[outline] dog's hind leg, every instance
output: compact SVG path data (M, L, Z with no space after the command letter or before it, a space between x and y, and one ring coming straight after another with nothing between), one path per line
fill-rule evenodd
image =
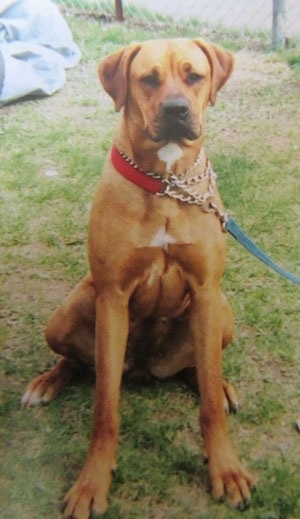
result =
M46 326L45 335L46 340L50 348L61 357L53 369L33 379L28 385L22 398L21 404L25 407L29 407L43 403L47 403L55 397L71 379L80 368L81 364L94 365L95 319L95 306L96 294L93 282L90 276L88 276L76 286L60 307L56 310Z
M164 348L160 350L158 355L150 360L150 369L153 375L159 378L166 378L172 376L178 372L182 372L185 382L197 393L199 393L199 387L195 365L195 359L194 350L189 333L189 328L188 319L179 319L171 323L166 322L165 326L170 328L164 342ZM232 310L224 294L222 294L222 348L223 351L233 338L234 327ZM237 412L240 408L237 394L234 387L223 378L224 406L226 412Z

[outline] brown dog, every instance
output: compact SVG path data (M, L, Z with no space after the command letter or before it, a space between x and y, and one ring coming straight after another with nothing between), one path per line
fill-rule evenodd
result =
M46 338L50 347L62 357L53 370L31 381L23 398L23 406L30 406L51 400L69 380L82 362L96 366L96 386L93 431L87 460L76 482L65 498L64 515L69 518L86 519L94 513L103 513L107 508L107 496L116 462L115 457L119 427L118 405L122 375L126 371L137 374L167 377L187 368L195 368L201 396L201 427L209 468L213 496L219 500L226 494L232 505L243 509L249 500L252 480L238 459L228 434L224 404L224 393L229 405L236 405L236 398L231 386L222 380L221 362L222 350L232 338L233 324L231 309L219 286L224 267L226 251L226 236L222 229L222 205L215 186L215 177L202 150L207 103L215 103L217 93L232 73L233 59L230 53L201 39L176 39L134 43L105 58L99 65L99 75L104 88L113 99L117 110L123 109L119 126L115 134L113 151L107 158L91 211L89 237L90 275L79 284L53 316L46 329Z

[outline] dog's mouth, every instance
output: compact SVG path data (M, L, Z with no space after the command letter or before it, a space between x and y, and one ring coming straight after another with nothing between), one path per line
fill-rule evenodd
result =
M184 139L191 140L195 140L199 138L201 134L201 128L199 127L196 129L191 125L176 122L176 123L171 125L167 124L164 124L160 126L159 130L154 137L153 140L157 142L164 140L170 140L176 142L180 141Z

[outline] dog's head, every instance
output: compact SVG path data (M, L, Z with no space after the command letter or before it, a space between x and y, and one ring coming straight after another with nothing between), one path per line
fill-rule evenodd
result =
M218 90L222 87L232 72L233 66L233 56L224 49L200 39L190 39L180 38L167 40L152 40L142 43L134 43L103 59L99 66L99 76L105 90L113 98L117 112L124 106L124 115L146 138L158 143L167 141L180 142L187 140L192 141L202 136L204 124L204 113L208 102L215 103Z

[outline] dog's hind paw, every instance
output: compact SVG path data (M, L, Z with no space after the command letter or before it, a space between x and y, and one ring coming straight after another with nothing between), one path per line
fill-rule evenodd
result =
M36 406L40 404L46 404L50 402L55 396L58 392L57 388L51 382L51 377L49 376L51 372L47 372L31 381L28 385L25 392L22 397L21 402L21 407L32 407Z
M28 384L25 392L21 400L21 407L32 407L41 404L46 404L50 402L63 388L70 380L73 375L76 367L70 363L67 359L63 358L54 366L53 369L35 378Z
M237 393L233 385L229 383L225 380L223 379L224 402L224 406L226 413L233 412L231 413L236 413L240 410L240 405Z

